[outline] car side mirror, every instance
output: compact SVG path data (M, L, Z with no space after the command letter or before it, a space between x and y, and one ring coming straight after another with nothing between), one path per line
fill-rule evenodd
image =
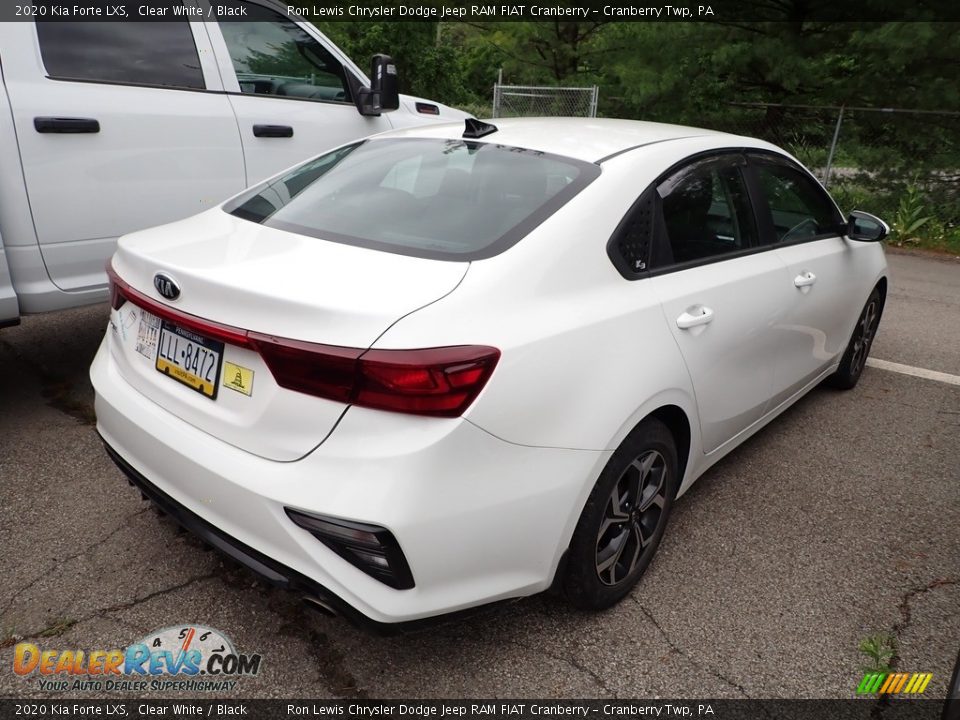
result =
M852 240L872 242L882 241L889 234L890 228L884 221L873 215L865 212L855 210L851 212L848 218L846 230L846 236Z
M396 66L393 60L390 56L382 54L375 54L372 59L370 76L371 84L369 88L365 87L355 88L354 95L356 106L361 115L368 116L379 116L381 113L396 110L399 106L398 76Z

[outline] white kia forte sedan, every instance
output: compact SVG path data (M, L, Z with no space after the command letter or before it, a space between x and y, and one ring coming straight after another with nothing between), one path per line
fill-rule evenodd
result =
M763 141L685 127L617 120L520 119L436 126L379 135L320 155L199 216L123 237L111 265L112 309L109 329L91 369L100 433L112 458L151 501L208 542L270 579L345 614L379 623L402 623L555 588L580 608L606 608L626 595L653 559L675 501L704 471L822 381L851 389L863 370L886 296L885 224L864 212L845 217L814 177L788 154Z

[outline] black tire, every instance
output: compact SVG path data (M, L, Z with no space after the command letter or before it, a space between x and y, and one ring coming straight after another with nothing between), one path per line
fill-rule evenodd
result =
M852 335L837 371L826 379L826 384L837 389L849 390L856 386L862 373L873 342L883 309L883 300L878 288L873 289L858 319Z
M600 610L614 605L629 593L649 565L663 536L679 483L677 453L673 436L664 424L649 417L636 427L613 454L601 474L585 505L572 538L563 577L563 591L570 603L581 609Z

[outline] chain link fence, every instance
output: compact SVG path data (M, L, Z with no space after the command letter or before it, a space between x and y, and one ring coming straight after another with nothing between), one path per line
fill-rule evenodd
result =
M515 86L498 84L494 84L492 117L567 116L596 117L597 112L598 86L580 88L537 86Z
M903 245L917 244L952 249L960 247L960 113L911 109L793 105L754 103L736 103L707 127L765 139L782 147L797 157L821 179L844 211L860 209L875 213L892 225L894 242Z

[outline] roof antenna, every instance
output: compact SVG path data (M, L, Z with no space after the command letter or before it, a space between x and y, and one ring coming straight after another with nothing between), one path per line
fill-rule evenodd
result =
M475 118L465 118L465 130L462 137L476 139L498 131L497 126L479 120Z

